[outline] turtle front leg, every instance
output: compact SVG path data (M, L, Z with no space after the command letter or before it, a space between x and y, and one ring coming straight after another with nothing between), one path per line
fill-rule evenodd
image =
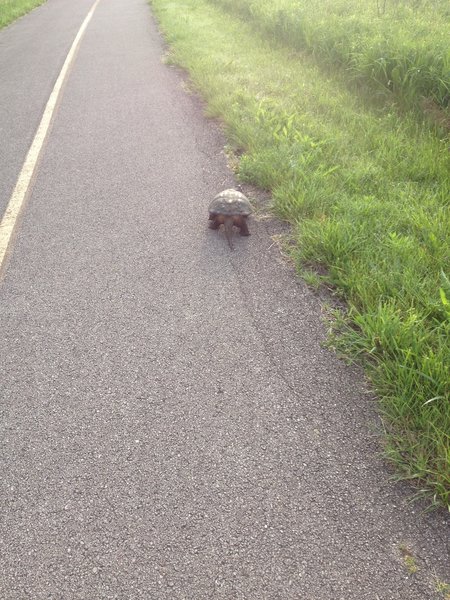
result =
M250 234L247 223L246 218L242 218L240 223L239 225L240 231L240 235L243 236L249 236Z
M220 223L214 215L210 215L209 218L209 228L215 230L219 228L220 227Z

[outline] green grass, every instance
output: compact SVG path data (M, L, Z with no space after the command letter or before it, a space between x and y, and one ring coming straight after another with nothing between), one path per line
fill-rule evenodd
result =
M4 27L44 2L46 0L0 0L0 29Z
M348 76L361 84L368 84L372 91L382 96L392 97L403 107L419 106L424 98L433 99L439 107L448 107L450 102L450 4L447 0L212 0L217 4L231 12L250 21L259 32L298 50L307 50L316 56L322 63L345 68Z
M378 393L386 430L386 454L396 465L399 476L417 480L419 491L450 507L450 284L447 277L450 263L450 159L447 143L408 114L401 119L395 110L375 110L350 92L345 80L337 73L324 75L314 58L273 43L265 36L255 35L255 28L205 0L152 0L152 5L171 48L168 59L189 69L194 87L207 99L209 114L224 121L230 146L239 156L237 177L272 191L274 213L293 224L297 243L293 252L300 272L316 282L315 271L347 300L348 312L335 319L333 344L352 356L362 358Z

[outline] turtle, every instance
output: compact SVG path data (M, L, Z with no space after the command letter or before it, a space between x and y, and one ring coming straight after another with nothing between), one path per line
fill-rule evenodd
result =
M232 229L233 225L240 229L240 235L245 236L250 236L247 224L247 218L253 211L250 203L247 197L240 192L234 189L227 189L216 195L209 206L209 227L212 229L217 229L224 223L225 232L230 249L233 249L232 238Z

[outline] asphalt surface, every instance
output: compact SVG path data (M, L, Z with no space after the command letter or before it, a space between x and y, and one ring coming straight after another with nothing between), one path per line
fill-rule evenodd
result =
M424 600L441 598L435 578L450 582L448 513L422 513L424 505L407 502L415 490L405 484L394 484L381 457L376 405L359 370L348 366L321 346L325 336L320 300L297 279L271 239L276 223L254 218L250 221L251 238L235 237L235 252L230 252L223 233L207 229L207 207L214 194L235 184L223 151L224 140L217 126L204 118L200 100L185 92L182 75L162 63L163 45L145 0L101 0L83 39L64 92L0 289L1 324L0 353L1 384L0 591L1 599L181 599ZM1 207L5 206L62 62L92 1L51 0L0 33L1 115Z

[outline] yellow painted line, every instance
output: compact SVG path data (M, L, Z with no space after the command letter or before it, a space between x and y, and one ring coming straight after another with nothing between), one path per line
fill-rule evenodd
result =
M48 100L41 120L27 155L3 217L0 223L0 274L6 258L17 223L18 218L28 196L41 152L50 128L51 123L64 83L77 51L82 37L100 0L96 0L83 22L74 40Z

